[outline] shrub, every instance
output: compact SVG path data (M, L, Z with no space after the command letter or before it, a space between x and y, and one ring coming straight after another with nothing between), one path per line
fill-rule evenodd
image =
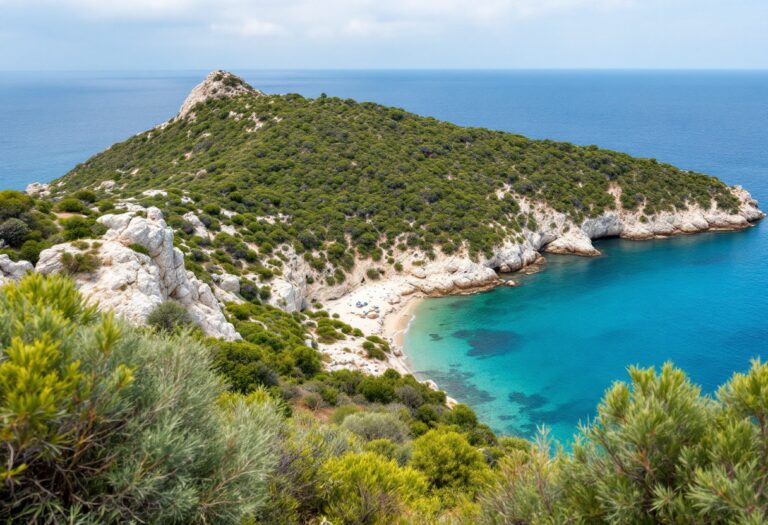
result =
M350 404L346 405L343 405L337 408L334 412L332 416L332 421L336 424L340 424L349 416L357 413L361 411L357 406Z
M26 240L19 249L19 258L31 262L34 266L38 261L40 252L46 248L46 243L42 241L30 240Z
M81 217L77 216L62 220L64 238L69 241L85 238L92 238L101 236L106 231L106 227L91 218Z
M2 190L0 193L0 221L14 217L18 217L22 214L32 209L34 202L32 198L21 192L10 190Z
M312 392L303 397L303 401L306 407L313 411L319 410L321 408L325 405L322 397L317 393Z
M331 521L347 524L378 524L393 521L408 512L408 508L426 493L426 482L421 474L410 468L400 468L396 462L371 452L349 454L329 460L322 468L322 473L326 479L324 509Z
M236 341L230 342L218 341L214 343L213 360L213 367L224 376L233 390L242 393L248 393L261 386L277 386L279 382L279 374L264 361L264 352L262 348L252 343L245 341Z
M349 415L343 421L342 426L367 441L378 439L388 439L396 443L402 443L408 438L410 433L407 425L393 413L371 412L362 412Z
M146 319L146 324L162 332L171 333L194 326L194 321L186 309L178 302L171 300L166 300L155 307Z
M17 218L9 218L0 224L0 241L4 242L7 245L15 248L21 245L29 232L29 227L25 222Z
M438 489L451 489L472 492L480 488L481 484L488 480L490 472L482 454L468 443L465 437L456 432L438 429L433 429L415 440L413 444L413 452L410 464L418 470L424 473L431 487Z
M96 201L97 196L93 191L84 189L78 191L74 193L73 197L87 203L92 203Z
M111 315L101 315L85 303L70 280L63 277L33 274L3 287L0 296L0 431L4 446L0 448L0 474L5 482L0 487L0 519L5 522L22 523L216 522L236 524L259 509L267 498L267 477L276 463L272 451L280 422L270 402L233 398L220 405L221 384L209 370L208 349L188 337L147 335L116 322Z
M57 203L56 207L59 211L63 212L74 213L83 213L87 211L87 206L80 200L76 198L65 198Z
M131 243L128 247L132 250L138 253L140 253L149 256L150 254L148 249L144 246L140 244L136 243Z
M92 273L99 269L101 265L100 259L95 255L91 253L81 253L61 252L60 261L62 265L63 272L68 275L74 275L80 273Z

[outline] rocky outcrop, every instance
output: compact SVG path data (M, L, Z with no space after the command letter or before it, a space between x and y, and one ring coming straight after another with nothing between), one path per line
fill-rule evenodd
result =
M33 265L27 261L20 261L16 262L12 261L8 255L4 254L0 254L0 286L9 280L18 280L27 273L33 270Z
M262 95L262 93L252 87L233 74L220 70L217 70L210 73L205 80L194 88L187 97L181 107L177 118L184 118L193 115L193 109L196 105L212 99L219 99L227 97L231 97L243 94L249 94Z
M25 190L25 194L35 197L46 197L50 195L50 185L46 183L35 182L28 185Z
M92 243L85 249L99 259L101 265L93 274L78 274L74 276L77 285L85 295L97 301L102 307L112 309L132 322L139 324L144 323L155 307L164 301L170 299L177 301L185 307L195 321L207 335L230 340L240 338L233 326L226 319L210 287L185 269L183 253L173 245L173 231L166 224L160 211L156 208L148 208L146 218L130 213L103 216L97 220L109 228L98 244ZM62 272L61 256L63 252L78 253L83 251L81 243L64 243L43 251L35 270L44 274Z

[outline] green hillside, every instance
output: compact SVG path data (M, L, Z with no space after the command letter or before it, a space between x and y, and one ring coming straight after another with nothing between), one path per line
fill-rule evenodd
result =
M644 205L644 213L684 208L694 202L707 206L715 199L721 207L731 209L738 203L723 183L714 177L683 171L651 159L640 159L595 147L528 139L519 135L476 128L465 128L380 105L323 96L311 100L295 94L267 96L256 93L208 101L195 108L195 118L181 118L121 142L80 165L60 180L59 194L89 188L111 179L116 182L114 195L98 192L98 198L131 197L160 206L173 218L191 210L206 210L205 223L229 222L237 227L244 241L258 245L258 258L266 259L273 247L286 242L328 258L332 267L349 265L349 242L359 254L378 259L385 250L410 246L430 251L436 246L448 254L465 246L472 254L488 253L504 239L515 238L524 226L537 227L520 209L520 197L541 201L571 217L576 223L615 207L614 197L608 192L611 182L622 187L621 205L630 210ZM169 190L170 198L141 196L148 189ZM232 219L220 216L221 209L237 213ZM272 224L259 217L283 217ZM185 194L195 202L181 202Z

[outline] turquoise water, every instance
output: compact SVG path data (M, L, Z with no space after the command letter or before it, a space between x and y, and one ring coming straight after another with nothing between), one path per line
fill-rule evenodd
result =
M579 420L589 417L604 390L616 379L624 379L627 364L656 365L672 359L710 392L737 370L745 370L751 357L765 355L768 348L768 226L761 225L748 231L730 234L711 234L649 242L601 241L598 245L606 255L595 260L550 255L547 271L522 279L523 286L469 297L429 300L421 305L406 339L406 351L419 375L435 379L452 396L473 406L484 420L502 432L530 435L538 424L549 425L559 439L569 440ZM481 126L624 151L716 175L731 184L741 183L763 202L768 202L768 72L546 71L234 71L268 93L297 92L307 96L330 95L380 102L465 125ZM186 94L207 72L54 73L0 73L0 188L22 188L30 182L52 180L112 143L157 124L176 112Z
M756 242L766 233L762 227L734 234L719 233L644 242L609 240L596 243L605 255L594 259L550 255L546 271L521 278L521 287L500 289L472 296L431 299L419 304L406 339L406 350L415 371L434 380L452 396L472 406L483 420L500 432L530 437L539 425L546 425L560 441L570 438L579 420L587 421L605 389L616 379L625 379L627 365L658 365L668 360L685 369L706 391L712 391L735 371L747 367L749 359L765 352L768 332L766 321L766 243Z

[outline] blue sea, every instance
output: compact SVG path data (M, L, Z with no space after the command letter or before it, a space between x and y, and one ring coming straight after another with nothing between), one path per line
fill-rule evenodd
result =
M484 421L500 432L531 437L542 424L567 443L580 423L592 416L603 392L613 381L626 379L628 365L658 366L669 360L686 370L705 392L712 393L735 372L747 369L751 359L768 353L768 226L763 224L743 232L707 234L643 242L607 240L596 243L605 255L593 259L549 255L546 271L519 279L523 285L471 296L427 300L420 305L406 337L406 353L419 377L434 379L452 396L472 406ZM715 175L731 184L742 184L758 199L768 204L768 72L664 71L235 71L256 87L270 93L326 94L384 103L464 125L480 126L619 150ZM109 145L163 121L176 112L186 94L207 72L139 73L0 73L0 187L21 189L31 181L50 181Z

